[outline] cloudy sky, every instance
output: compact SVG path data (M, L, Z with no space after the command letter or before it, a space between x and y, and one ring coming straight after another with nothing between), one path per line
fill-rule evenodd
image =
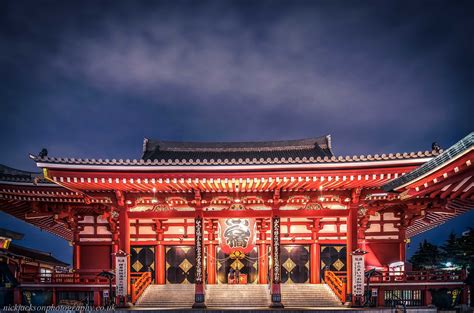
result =
M13 167L34 170L34 165L27 157L28 153L36 153L45 147L52 156L119 158L138 158L144 137L168 140L235 141L292 139L332 134L335 154L344 155L428 150L434 140L446 148L473 130L474 96L474 3L470 1L234 1L4 1L0 2L0 117L0 163Z

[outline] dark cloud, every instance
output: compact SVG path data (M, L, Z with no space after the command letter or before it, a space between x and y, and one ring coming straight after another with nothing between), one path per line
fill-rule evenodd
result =
M473 1L337 1L128 1L3 1L0 5L0 69L3 80L0 90L2 164L33 170L34 166L27 158L27 152L36 152L45 146L54 156L139 158L143 136L175 140L259 140L309 137L331 133L337 154L359 154L421 150L429 149L434 139L447 147L472 130L474 65Z

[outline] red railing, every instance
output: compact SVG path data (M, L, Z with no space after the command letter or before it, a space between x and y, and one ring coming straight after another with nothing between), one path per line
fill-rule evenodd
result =
M144 272L140 273L132 273L131 276L131 295L132 303L135 304L138 299L146 288L151 284L152 280L151 273L149 272Z
M382 284L387 283L394 283L421 282L428 284L432 283L445 282L457 282L461 283L465 281L466 277L466 270L427 270L425 271L403 271L397 272L391 271L379 271L371 277L370 282ZM346 285L347 277L346 279L347 272L341 272L325 271L324 279L326 284L328 285L339 298L344 303L346 299Z
M397 272L381 271L376 275L372 276L370 281L376 283L385 283L408 282L424 282L428 283L433 282L463 282L466 278L466 272L463 270L427 270L425 271L403 271Z
M346 285L346 281L345 277L342 277L338 275L334 272L327 270L326 270L324 274L324 279L326 283L333 291L338 297L342 303L346 302L347 289Z
M110 282L106 278L102 277L98 277L97 274L87 273L65 273L54 272L50 273L20 273L19 282L22 283L51 284L102 284L106 285Z

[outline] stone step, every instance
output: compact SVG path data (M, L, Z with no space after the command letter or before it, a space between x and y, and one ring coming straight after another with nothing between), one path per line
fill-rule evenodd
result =
M267 285L208 285L206 292L206 303L208 307L268 307L270 303L270 297Z
M334 293L329 289L327 285L319 284L320 285L304 284L290 285L282 285L281 292L283 305L288 308L295 307L342 307L342 304Z
M250 284L248 285L208 285L206 288L206 303L208 307L236 308L241 307L249 308L250 307L261 308L270 306L270 293L267 285ZM294 284L290 285L283 284L281 289L282 297L282 303L288 308L297 307L342 307L342 305L337 297L327 285ZM136 307L175 308L190 308L194 302L194 285L173 285L151 285L146 289L141 297L137 302Z
M145 307L168 308L190 308L194 302L194 294L195 286L192 284L169 284L165 285L149 285L135 305L138 307Z

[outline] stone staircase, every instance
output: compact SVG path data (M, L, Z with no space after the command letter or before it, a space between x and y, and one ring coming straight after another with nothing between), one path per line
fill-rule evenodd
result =
M206 291L206 304L208 308L232 307L233 308L249 307L268 308L270 304L270 295L268 285L251 284L243 285L229 285L223 284L221 285L208 285Z
M206 289L206 305L210 308L268 308L270 304L270 293L267 285L252 284L242 285L231 285L222 284L218 285L208 285ZM281 284L282 303L287 308L310 307L344 307L337 297L327 285L323 284ZM144 292L137 302L135 307L162 308L191 308L194 302L194 284L168 284L166 285L150 285Z
M281 284L281 290L282 302L285 308L306 307L343 307L343 306L338 297L333 292L328 285L324 284Z
M194 302L195 284L167 284L165 285L151 285L146 289L138 300L136 304L137 307L171 308L191 308Z

